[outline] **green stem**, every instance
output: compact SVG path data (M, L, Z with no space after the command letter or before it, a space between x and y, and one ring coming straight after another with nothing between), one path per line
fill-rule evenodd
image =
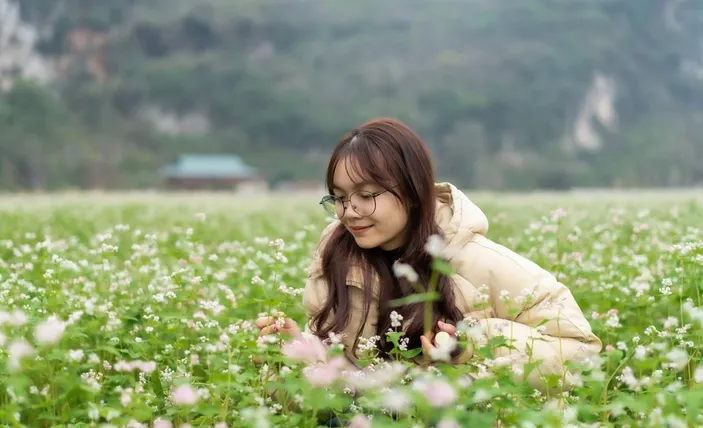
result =
M620 363L610 375L605 382L601 396L601 403L603 406L607 404L607 399L608 389L610 384L613 379L617 374L621 368L625 366L634 354L635 350L631 350L623 359Z
M231 348L232 347L228 346L228 357L227 374L228 372L227 380L227 384L224 407L223 412L222 410L221 414L222 421L227 420L229 403L230 399L231 383L231 379L232 375L230 367L232 364L232 355Z
M426 300L424 308L424 329L423 333L431 332L432 326L432 314L433 300ZM434 293L438 280L438 271L433 269L431 275L429 283L428 294L432 295Z

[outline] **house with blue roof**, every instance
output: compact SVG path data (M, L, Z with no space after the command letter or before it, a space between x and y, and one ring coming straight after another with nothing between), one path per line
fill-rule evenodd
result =
M266 186L266 180L258 169L244 162L239 156L219 154L182 154L176 162L162 168L159 173L167 188L187 190L234 190L245 185Z

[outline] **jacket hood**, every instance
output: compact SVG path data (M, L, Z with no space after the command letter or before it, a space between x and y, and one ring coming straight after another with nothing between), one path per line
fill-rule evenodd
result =
M436 213L436 220L445 237L446 247L444 252L446 257L451 258L452 253L462 247L469 242L474 234L487 235L489 224L487 217L482 210L461 191L451 183L443 182L435 185L437 202Z

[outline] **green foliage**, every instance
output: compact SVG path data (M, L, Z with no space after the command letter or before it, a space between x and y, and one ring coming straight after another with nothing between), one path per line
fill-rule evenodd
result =
M76 118L70 128L73 137L60 143L85 157L88 169L109 171L98 185L110 187L156 185L153 170L184 150L153 130L142 114L144 107L156 106L176 114L203 113L212 125L208 132L191 138L185 150L272 153L291 151L300 157L312 151L328 152L344 131L375 116L393 116L405 120L427 140L436 158L440 177L473 187L517 189L623 185L688 185L703 182L702 126L696 116L703 98L703 81L689 70L700 62L699 43L703 21L701 0L682 2L611 0L582 1L556 0L441 2L398 1L306 2L197 0L103 2L96 0L22 0L23 18L50 29L38 46L49 58L69 60L69 71L56 83L62 108ZM615 79L617 130L606 131L593 124L603 137L603 148L595 153L565 150L563 140L571 131L596 72ZM102 57L109 75L99 86L86 68L85 53L72 53L66 36L77 27L106 35L108 42ZM81 180L58 162L50 165L60 185L91 186L92 178ZM293 178L321 178L325 161L317 160ZM289 173L289 161L269 162L266 173L270 179ZM26 187L29 179L10 181L3 176L0 185ZM127 152L148 160L139 164L128 160ZM47 135L38 139L42 145L57 144ZM112 152L99 145L101 140L111 140Z

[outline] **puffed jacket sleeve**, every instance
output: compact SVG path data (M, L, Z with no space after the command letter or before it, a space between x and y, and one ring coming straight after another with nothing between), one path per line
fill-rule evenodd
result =
M313 333L310 322L311 318L323 308L328 295L328 286L322 274L321 262L322 252L332 232L339 222L335 221L324 228L312 257L308 270L308 274L302 297L302 301L306 316L303 332L304 338L312 348L316 349L314 361L323 363L329 361L329 346Z
M549 389L544 376L556 375L561 377L557 390L569 389L574 379L572 374L567 370L566 363L597 354L602 350L602 341L593 333L590 325L569 289L550 273L533 262L477 233L455 256L456 273L465 278L488 295L492 316L480 318L475 311L464 315L469 318L474 318L481 328L483 343L497 336L504 336L511 347L497 347L495 357L501 357L514 367L523 367L528 363L542 362L529 375L527 379L530 385L541 390ZM460 357L465 361L471 357L472 349Z

